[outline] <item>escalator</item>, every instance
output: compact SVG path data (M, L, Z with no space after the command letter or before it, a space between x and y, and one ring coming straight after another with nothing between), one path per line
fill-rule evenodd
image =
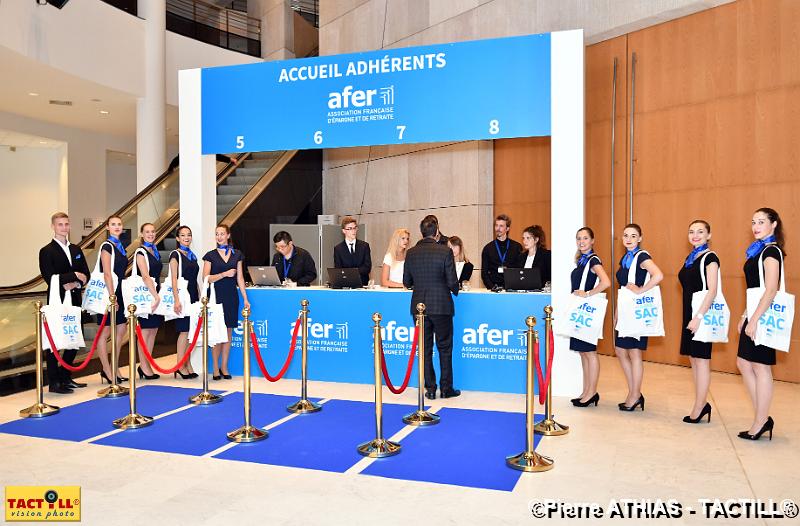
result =
M38 300L46 303L46 284L40 275L18 285L0 287L0 395L29 387L35 363L34 302ZM297 153L296 151L247 153L235 155L228 160L217 162L217 220L233 226L262 195L269 185L278 178ZM129 267L135 250L139 246L137 225L150 221L156 228L156 243L165 260L175 247L174 233L179 223L179 183L180 167L167 171L115 213L121 217L126 228L122 238L129 255ZM100 245L108 237L102 224L77 244L83 251L90 269L94 268ZM98 328L94 323L84 323L84 339L91 343ZM80 351L77 360L81 361L86 353L85 349ZM321 189L321 157L319 182Z

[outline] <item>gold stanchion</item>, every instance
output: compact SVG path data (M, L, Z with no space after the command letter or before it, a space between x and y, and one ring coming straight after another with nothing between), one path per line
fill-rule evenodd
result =
M118 365L117 333L116 329L117 299L115 295L111 294L109 298L110 302L109 308L110 326L111 354L111 368L112 372L111 385L98 391L98 397L107 397L111 398L123 396L129 393L128 388L122 386L117 383Z
M381 328L380 323L382 318L379 313L374 313L372 317L374 322L373 335L374 368L375 374L375 402L376 436L374 440L360 444L357 449L361 455L372 458L379 458L391 456L398 454L401 450L401 445L383 438L382 425L382 392L383 384L381 376L382 372L382 362L383 358L381 350Z
M532 316L528 316L526 320L527 329L526 333L527 345L527 376L526 407L526 450L517 455L506 457L506 463L511 468L527 472L539 472L553 469L554 461L535 452L534 447L534 397L534 361L539 358L533 354L534 342L538 342L538 332L533 329L537 320Z
M547 389L545 409L545 419L538 423L534 428L536 433L546 436L559 436L569 433L569 427L559 423L553 419L552 406L552 375ZM550 362L551 357L554 350L550 344L550 335L552 332L552 315L553 307L549 305L544 308L545 316L545 335L546 363Z
M302 352L301 377L301 399L287 407L287 410L292 413L303 414L317 412L321 410L322 406L312 401L308 400L307 395L307 352L308 330L308 309L309 301L304 298L301 302L301 312L302 338L301 342Z
M439 416L425 410L424 405L425 380L424 376L425 360L424 332L425 328L425 321L424 317L425 305L419 302L416 306L417 311L416 320L416 324L419 329L418 332L417 349L418 355L418 408L415 412L403 417L403 422L409 425L418 426L426 426L438 424L440 420Z
M113 423L114 427L121 429L135 429L145 427L151 425L154 421L152 417L140 415L136 411L136 362L137 336L136 331L137 323L137 319L135 315L136 305L128 305L128 315L129 357L130 385L130 394L129 398L130 406L130 413L124 417L114 420Z
M35 310L35 319L36 327L35 331L36 343L36 402L31 406L19 411L19 415L24 418L39 418L54 415L60 411L59 407L50 405L43 402L43 383L42 344L42 315L41 311L42 305L41 301L34 302Z
M202 335L202 345L203 349L202 353L203 385L203 391L189 398L190 403L197 405L207 405L217 403L222 401L222 397L208 391L208 306L208 297L201 297L201 314L203 322ZM187 352L191 352L190 348Z
M250 310L246 307L242 312L244 332L243 349L243 364L244 369L243 373L244 389L244 413L245 421L243 426L226 434L229 441L240 443L253 442L262 440L268 437L268 432L251 425L251 384L250 361L250 340L252 328L251 321L249 320Z

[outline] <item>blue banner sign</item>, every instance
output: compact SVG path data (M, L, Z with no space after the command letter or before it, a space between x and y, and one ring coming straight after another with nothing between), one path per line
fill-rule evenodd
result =
M526 36L376 51L203 69L202 74L202 154L344 147L370 145L472 140L551 135L550 78L550 34Z
M308 362L309 380L369 384L374 383L372 313L382 313L382 338L387 367L392 381L396 386L402 382L412 345L414 332L414 321L410 313L411 292L405 291L336 291L321 289L248 289L254 331L268 372L273 376L277 374L287 357L293 326L298 317L301 299L309 299ZM489 392L525 393L526 362L525 317L535 315L541 342L541 357L544 364L544 337L543 308L550 303L550 294L537 294L472 292L460 294L456 299L456 315L454 319L453 362L455 388ZM234 375L241 375L243 370L243 331L241 325L233 332L229 369ZM300 379L300 340L298 336L297 350L285 377ZM252 376L262 376L251 350ZM438 353L434 352L434 365L439 379ZM410 385L417 386L415 371Z

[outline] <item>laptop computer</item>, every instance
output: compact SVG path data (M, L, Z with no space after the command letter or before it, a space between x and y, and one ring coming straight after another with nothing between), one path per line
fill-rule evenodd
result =
M330 287L334 289L343 289L347 288L354 289L363 287L360 275L357 268L327 268Z
M271 266L248 266L248 271L254 285L259 286L281 286L282 284L275 267Z
M528 291L539 290L543 288L541 277L540 269L536 268L505 268L503 274L504 278L505 290L510 291Z

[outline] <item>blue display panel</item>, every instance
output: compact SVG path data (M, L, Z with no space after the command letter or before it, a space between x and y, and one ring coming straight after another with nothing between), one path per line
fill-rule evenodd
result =
M515 37L387 50L202 69L202 154L256 151L347 147L369 145L471 140L550 135L550 34Z
M387 365L393 384L399 385L405 372L414 332L414 323L410 310L411 293L407 291L339 291L303 288L285 289L264 289L250 288L248 292L254 329L269 373L275 376L287 357L292 330L303 298L310 301L308 378L314 380L353 383L374 383L372 313L382 313L382 336ZM536 330L540 333L542 362L544 355L543 308L550 303L550 294L470 292L460 294L455 299L456 315L454 319L453 360L455 388L491 392L524 393L526 372L525 318L531 314L537 318ZM234 330L228 369L235 375L243 374L242 349L243 332L240 328ZM293 361L287 373L288 378L300 379L300 339ZM254 358L251 355L253 376L262 376ZM434 365L439 376L438 354L434 354ZM417 386L416 371L410 385Z

